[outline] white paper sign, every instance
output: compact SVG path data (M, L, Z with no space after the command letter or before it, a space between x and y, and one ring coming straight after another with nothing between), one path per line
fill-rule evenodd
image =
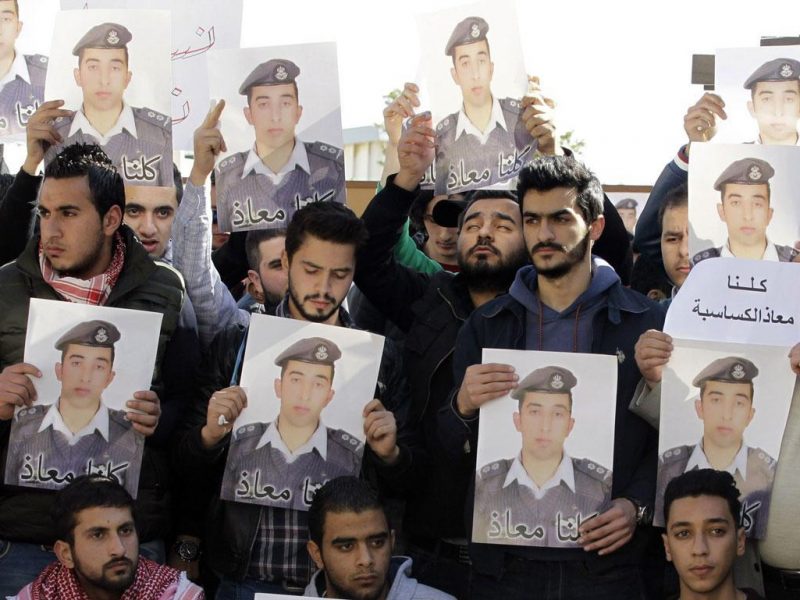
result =
M664 331L677 338L774 345L791 347L800 340L800 264L745 260L733 258L716 258L703 261L694 266L685 282L671 304L667 314Z

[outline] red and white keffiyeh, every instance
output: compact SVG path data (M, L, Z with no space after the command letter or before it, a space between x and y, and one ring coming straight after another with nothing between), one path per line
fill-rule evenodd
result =
M202 600L205 596L200 588L192 584L180 586L181 572L172 568L144 558L140 556L134 582L121 596L121 600ZM45 568L39 576L15 597L19 600L89 600L88 596L81 588L73 570L67 568L58 561Z
M101 305L105 303L118 279L123 266L126 247L125 243L120 233L116 232L114 238L114 250L111 262L107 270L100 274L87 280L71 277L63 277L58 275L44 255L40 244L39 253L39 263L44 280L64 298L69 301L82 304Z

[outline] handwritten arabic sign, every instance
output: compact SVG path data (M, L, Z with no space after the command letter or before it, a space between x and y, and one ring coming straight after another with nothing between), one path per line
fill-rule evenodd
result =
M654 515L656 526L663 526L663 495L669 481L682 473L699 468L713 468L731 472L741 494L743 524L748 537L764 537L772 485L796 378L789 367L787 347L674 339L674 348L662 380L657 498Z
M364 440L362 410L375 396L378 373L384 338L358 330L255 314L251 320L244 358L241 383L248 393L248 405L235 421L221 493L223 500L308 510L315 493L327 480L344 475L357 475L360 469Z
M496 2L475 3L419 16L417 20L421 46L422 101L429 104L437 134L437 150L434 188L437 194L450 194L478 188L506 189L513 185L515 176L524 164L531 159L536 148L535 140L528 134L521 117L523 110L520 100L528 90L514 2Z
M520 385L511 395L486 404L481 408L477 455L477 465L473 519L473 542L555 547L576 547L580 524L606 509L610 498L612 479L617 357L601 355L485 349L482 361L511 364L520 378Z
M18 409L12 422L5 476L5 484L56 490L84 473L100 474L117 479L135 498L137 491L144 440L125 417L127 401L133 398L134 391L149 390L155 363L162 314L35 299L31 301L24 356L26 361L38 367L43 374L42 379L33 379L38 399L32 406Z
M696 264L686 281L672 302L666 318L665 331L674 337L687 339L727 341L791 347L800 340L800 265L792 263L779 263L764 261L753 261L731 258L717 258Z

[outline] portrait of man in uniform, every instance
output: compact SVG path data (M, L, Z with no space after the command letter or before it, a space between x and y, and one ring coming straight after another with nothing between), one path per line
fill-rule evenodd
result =
M327 427L322 418L322 411L334 398L333 384L336 361L341 358L341 351L335 343L322 337L309 337L295 342L276 357L275 365L280 367L280 376L274 380L274 394L281 404L277 418L270 423L251 423L240 427L233 432L222 488L221 497L226 500L270 505L308 511L315 491L330 479L344 475L358 475L364 447L357 437L345 431Z
M743 158L732 163L723 171L714 184L714 190L720 192L720 200L717 206L717 213L721 221L725 223L727 230L727 240L722 246L705 249L695 254L692 259L694 264L711 257L731 257L786 262L792 262L799 254L793 247L781 245L771 242L767 236L767 228L773 218L774 210L771 206L771 193L770 180L775 174L773 167L766 161L759 158Z
M16 48L16 42L23 28L23 23L20 19L18 0L0 0L0 137L24 133L28 120L36 110L44 97L45 78L49 59L41 54L24 55Z
M125 101L125 92L134 77L128 49L133 36L126 27L117 23L107 22L92 27L75 44L72 53L78 60L73 72L74 82L82 91L82 105L75 110L73 117L59 117L56 121L56 128L63 141L59 144L51 146L45 156L46 164L66 146L75 143L99 144L114 163L127 185L173 186L172 129L170 117L147 107L133 107ZM143 71L146 65L137 65Z
M91 320L74 325L54 343L61 356L54 368L56 377L61 387L59 397L51 404L37 404L17 411L12 426L5 475L5 484L58 490L79 475L95 473L115 478L132 494L136 493L144 438L132 428L124 410L112 409L104 403L102 395L114 379L115 345L122 337L116 326L104 320Z
M521 118L524 109L520 99L496 97L491 89L494 67L488 37L489 25L482 17L472 16L463 20L456 25L445 47L445 54L453 59L450 74L454 84L460 88L463 103L458 111L448 115L436 125L437 139L435 193L447 195L472 189L492 187L509 187L503 183L513 179L535 151L535 142Z
M616 203L615 206L623 221L625 227L628 232L632 234L634 233L637 217L638 202L632 198L624 198Z
M513 415L515 429L521 434L522 446L520 453L513 458L499 460L478 468L476 480L473 520L473 542L534 546L562 547L577 546L579 525L603 510L610 501L612 473L609 469L589 459L571 457L563 446L574 427L572 390L578 383L571 370L559 366L546 366L535 370L525 377L510 396L518 402L518 409Z
M755 415L753 381L760 371L752 361L738 356L727 356L713 361L700 371L692 381L692 385L701 391L694 403L695 413L703 425L703 436L697 443L670 448L661 455L659 462L655 515L662 515L664 492L669 481L678 475L696 469L710 468L731 473L741 494L742 522L748 537L763 537L766 529L771 489L777 463L765 450L747 445L745 438L745 431Z
M297 138L296 130L303 114L298 81L301 76L301 68L290 59L276 58L257 65L241 84L237 92L248 100L243 110L248 125L252 127L255 139L251 148L231 155L220 161L216 175L218 222L222 231L286 227L294 212L309 202L322 201L337 201L343 203L345 199L345 179L343 151L326 141L305 142Z
M775 58L761 65L745 81L744 88L750 91L751 97L747 104L748 112L757 122L759 133L756 143L794 145L798 145L798 121L800 121L800 61L788 58Z

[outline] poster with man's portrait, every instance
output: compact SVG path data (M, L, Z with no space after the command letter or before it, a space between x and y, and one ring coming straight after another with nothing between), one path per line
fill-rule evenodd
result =
M655 526L664 526L663 510L664 492L669 481L680 474L695 469L710 468L727 471L733 476L740 493L742 524L748 537L762 538L765 534L773 481L796 378L787 362L788 348L780 347L673 339L673 351L662 378L658 476L654 520Z
M42 378L31 377L37 396L31 405L18 408L12 421L4 484L52 490L64 487L76 477L85 474L103 475L119 481L135 499L137 493L144 439L127 418L127 402L134 399L134 392L150 390L156 358L162 315L158 313L46 300L31 299L23 361L39 368Z
M509 0L498 2L480 2L417 16L421 47L422 98L428 97L437 136L435 172L435 194L450 194L481 188L506 189L513 187L516 174L533 156L537 146L522 120L524 109L521 101L528 88L515 5Z
M172 72L170 55L172 46L170 13L166 11L96 9L63 11L57 14L45 92L47 99L64 99L64 109L75 111L73 116L56 118L55 127L63 141L49 148L45 156L45 165L64 147L76 143L100 144L128 185L174 186L173 168L171 106Z
M798 124L800 120L800 46L762 46L746 48L718 49L715 54L715 92L724 100L727 119L717 119L718 132L712 140L724 143L751 143L769 145L798 145Z
M480 408L472 541L482 543L566 548L578 546L578 530L582 523L607 509L611 499L615 420L617 359L613 356L573 353L483 349L483 362L513 365L519 379L517 387L507 396L487 403Z
M800 245L800 205L797 201L797 191L800 187L800 171L796 167L800 158L800 148L796 147L752 144L724 144L693 143L689 173L689 254L693 264L713 257L730 257L778 262L797 262Z
M51 37L58 5L56 0L0 0L0 68L0 142L24 142L27 123L44 99L46 73L48 68Z
M225 2L224 10L220 10L220 3L216 0L62 0L62 10L75 9L117 8L169 10L172 14L172 83L169 88L171 103L172 141L174 150L193 151L193 133L202 123L209 106L209 86L206 53L213 48L238 48L240 44L243 4L242 0L229 0Z
M315 493L327 480L344 475L358 476L364 449L363 412L366 405L380 395L376 389L384 338L367 332L348 328L263 315L253 315L248 334L240 383L247 395L247 405L234 422L221 493L221 499L307 511Z
M217 209L220 229L224 231L275 228L285 228L295 211L311 202L324 201L345 202L345 179L336 44L331 42L262 48L212 51L208 55L210 94L213 100L225 99L226 105L221 117L221 128L229 153L221 155L216 171Z

